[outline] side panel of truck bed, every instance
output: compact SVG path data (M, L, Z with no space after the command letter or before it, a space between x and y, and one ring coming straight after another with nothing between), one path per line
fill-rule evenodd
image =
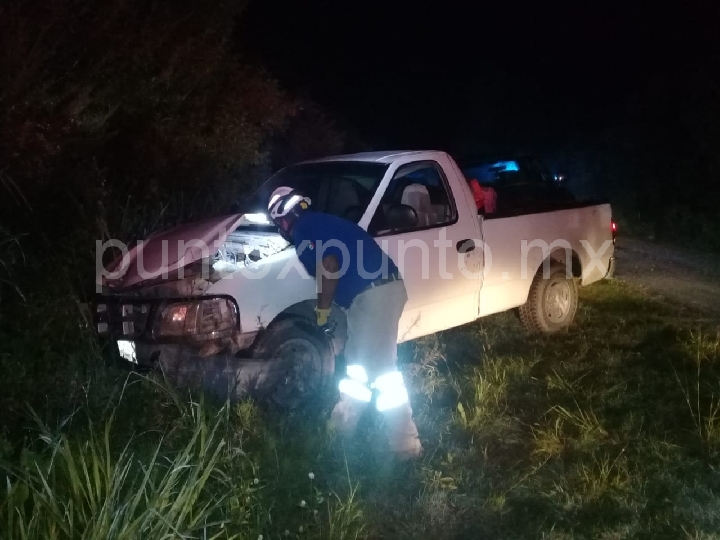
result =
M611 224L611 210L609 205L604 204L503 218L487 219L483 220L483 235L486 246L484 282L480 294L480 316L503 311L522 305L526 302L532 280L545 259L552 253L553 257L566 262L572 268L572 260L576 257L575 271L581 271L581 284L586 285L605 277L613 251Z

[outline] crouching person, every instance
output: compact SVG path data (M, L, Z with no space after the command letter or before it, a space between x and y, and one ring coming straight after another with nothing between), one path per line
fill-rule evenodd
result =
M348 339L345 348L347 371L339 386L341 398L332 412L331 424L343 434L350 435L354 432L361 414L374 399L376 408L384 417L391 450L402 459L418 457L422 450L402 374L396 367L399 320L408 297L399 270L368 233L356 224L332 215L310 211L310 198L288 187L279 187L272 193L268 206L271 218L283 236L294 245L300 261L308 272L317 282L317 323L321 328L327 326L333 301L346 310Z

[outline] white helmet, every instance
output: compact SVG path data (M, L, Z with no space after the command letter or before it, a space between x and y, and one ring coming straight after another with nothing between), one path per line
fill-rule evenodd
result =
M297 192L292 188L283 186L276 188L269 199L268 210L271 218L277 227L282 237L292 244L292 231L294 227L295 221L300 213L308 209L311 203L311 199Z
M271 219L274 221L287 215L295 209L295 213L297 213L297 207L302 210L306 210L311 204L311 199L297 192L292 187L281 186L274 190L269 200L268 209Z

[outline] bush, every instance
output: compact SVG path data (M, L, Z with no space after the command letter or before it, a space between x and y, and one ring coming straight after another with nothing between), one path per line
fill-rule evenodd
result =
M129 243L164 227L229 211L230 204L267 174L271 163L340 149L342 138L336 129L306 145L300 139L334 125L331 118L316 105L288 94L259 66L247 63L235 45L236 23L246 3L242 0L198 0L151 3L141 0L34 0L5 2L0 8L0 121L0 215L4 224L0 231L0 367L5 375L0 384L4 428L15 431L26 403L57 416L70 410L101 363L101 348L92 335L92 319L83 308L94 294L95 239L116 238Z
M1 151L3 183L16 195L5 201L2 215L11 217L10 222L65 235L80 230L87 238L141 236L162 225L223 209L229 197L253 181L251 170L266 160L265 148L268 138L283 128L298 106L296 100L288 96L261 70L244 64L231 50L234 20L242 11L242 2L199 1L152 4L139 0L39 1L6 5L0 15L0 33L4 53L0 58L0 77L7 82L0 91L0 103L9 112L0 119L0 133L7 144Z

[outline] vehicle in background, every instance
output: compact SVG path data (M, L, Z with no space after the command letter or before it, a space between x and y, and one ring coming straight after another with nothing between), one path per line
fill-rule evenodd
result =
M468 180L475 179L484 187L492 187L497 194L498 206L495 212L505 216L526 214L570 207L576 205L578 201L566 187L564 175L553 174L539 159L531 157L493 158L467 159L460 162L461 170Z

